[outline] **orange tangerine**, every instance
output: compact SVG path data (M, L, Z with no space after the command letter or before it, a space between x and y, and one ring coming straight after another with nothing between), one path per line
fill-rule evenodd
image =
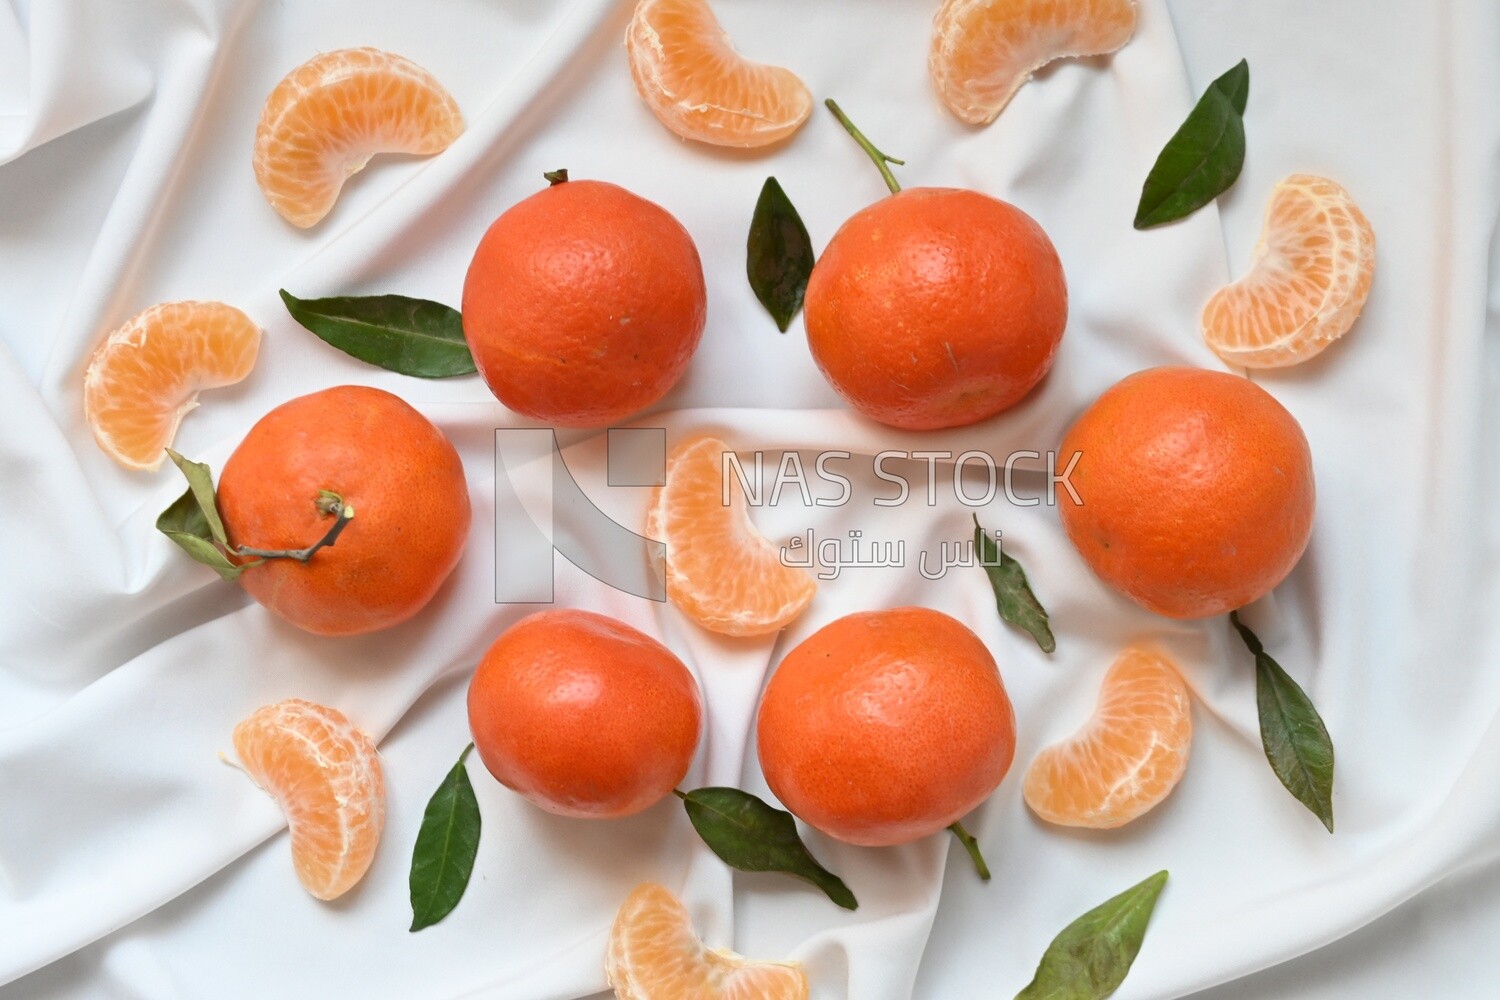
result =
M665 646L624 622L589 611L557 608L532 614L508 628L485 653L471 680L467 699L470 729L481 760L498 781L547 811L576 818L617 818L643 811L670 794L688 774L702 731L702 701L697 682L684 664Z
M430 73L404 57L372 48L354 48L321 53L288 74L268 96L257 128L253 164L259 186L272 207L293 225L306 229L321 220L332 208L347 177L361 170L376 153L436 154L447 148L464 129L464 120L454 100Z
M646 535L665 543L662 570L669 599L703 628L731 636L754 636L778 631L799 616L813 598L817 585L808 572L782 564L779 547L760 534L750 520L747 503L737 476L728 469L725 456L733 452L721 439L699 435L680 444L668 459L664 485L658 488L647 515Z
M1174 666L1158 652L1134 646L1122 652L1106 674L1093 718L1071 738L1042 750L1028 767L1023 786L1024 799L1034 812L1048 822L1068 826L1107 829L1118 827L1143 815L1167 797L1185 773L1192 739L1191 702L1188 689Z
M143 311L112 332L94 352L86 372L84 398L86 418L100 447L119 463L130 469L153 470L161 465L183 416L197 405L199 390L229 386L248 376L257 356L262 331L242 311L219 302L184 301L160 304Z
M371 864L384 825L386 796L382 770L374 743L339 711L298 699L291 699L260 708L236 726L232 739L242 766L254 781L276 799L286 814L291 835L293 863L302 886L315 898L331 901L359 883Z
M647 882L634 889L619 910L609 937L606 965L607 978L619 1000L807 1000L810 986L800 966L794 963L752 961L725 949L708 949L695 934L684 905L664 887Z
M945 0L935 18L929 58L929 74L942 101L959 120L975 125L992 123L1017 91L1038 69L1058 58L1109 54L1123 47L1133 35L1138 17L1135 0Z
M804 83L788 69L751 62L738 54L705 0L639 0L624 39L636 88L652 112L668 129L685 138L723 146L758 147L777 142L795 132L811 113L812 97Z
M1069 489L1058 492L1058 510L1068 537L1100 579L1151 611L1175 618L1206 618L1240 608L1266 595L1293 570L1310 541L1316 505L1316 486L1308 440L1294 416L1263 388L1238 375L1182 366L1166 366L1132 373L1105 392L1072 424L1059 450L1059 461L1073 470Z
M1345 189L1329 179L1300 173L1286 178L1274 188L1249 271L1239 280L1219 290L1209 301L1201 317L1205 341L1227 362L1249 368L1272 368L1292 365L1307 360L1347 333L1361 312L1371 287L1375 264L1375 237L1370 223Z
M957 619L930 608L908 607L849 614L815 632L784 656L765 687L756 721L759 762L772 793L798 818L834 838L865 847L908 843L943 830L977 808L1000 784L1012 764L1016 745L1015 715L995 659L979 637Z

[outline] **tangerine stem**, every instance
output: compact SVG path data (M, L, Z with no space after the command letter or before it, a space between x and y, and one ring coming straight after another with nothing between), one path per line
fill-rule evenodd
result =
M568 170L565 168L544 172L543 177L548 181L550 186L556 186L560 184L568 182L569 178Z
M834 99L827 98L825 104L844 128L856 141L876 165L891 193L898 193L903 190L887 164L905 165L905 161L886 154L871 143L842 110Z
M332 546L355 514L354 506L343 504L342 498L330 491L321 491L316 505L320 511L334 516L335 521L323 538L312 545L302 549L288 550L267 550L241 546L231 549L235 555L257 557L261 559L288 558L307 563L314 554L323 548Z
M976 839L964 828L961 822L954 822L948 828L963 846L969 855L981 880L988 882L991 878L991 873L977 843Z

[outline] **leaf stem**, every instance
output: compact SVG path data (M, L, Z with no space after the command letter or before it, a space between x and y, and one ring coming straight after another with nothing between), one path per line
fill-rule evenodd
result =
M1254 657L1258 659L1265 654L1263 645L1256 635L1239 620L1237 609L1229 612L1229 620L1247 646Z
M978 845L977 841L966 829L961 822L955 822L947 828L953 834L969 855L981 880L986 882L991 880L991 873Z
M875 164L891 193L898 193L903 190L887 164L905 165L905 161L888 155L879 149L859 130L842 110L834 99L827 98L825 104L844 128L862 148Z
M290 558L304 563L309 561L315 553L323 548L332 546L356 513L353 506L344 504L341 497L330 491L321 491L317 504L319 511L335 517L335 521L323 538L312 545L302 549L288 550L267 550L239 545L231 550L235 555L258 557L262 559L279 558Z

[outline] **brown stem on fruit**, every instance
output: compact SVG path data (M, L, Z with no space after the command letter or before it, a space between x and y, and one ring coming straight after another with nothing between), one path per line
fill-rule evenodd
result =
M855 140L873 161L880 172L891 193L898 193L903 190L887 164L906 165L904 160L889 156L874 146L852 122L833 98L827 98L825 104L844 128Z
M969 855L981 880L988 882L991 878L991 874L986 862L983 857L976 839L966 830L960 822L952 823L948 828L963 846Z
M287 558L306 563L321 549L332 546L356 513L352 505L346 505L338 494L323 489L315 502L320 513L334 517L335 521L323 538L312 545L302 549L286 550L269 550L240 546L231 550L234 555L257 557L261 559Z
M681 800L686 801L688 797L685 793L678 789L674 788L671 792Z
M552 171L545 172L543 176L548 181L551 186L555 186L564 183L568 182L569 178L568 174L568 170L565 168Z

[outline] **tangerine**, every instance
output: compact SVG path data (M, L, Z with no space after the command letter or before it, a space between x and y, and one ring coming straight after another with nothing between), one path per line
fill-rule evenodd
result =
M1016 739L1014 713L993 656L975 634L956 619L932 609L907 607L847 615L820 629L787 654L770 679L758 710L757 733L760 763L771 790L790 811L820 831L846 842L869 846L901 844L941 831L978 806L1001 783L1013 760Z
M480 372L501 403L530 418L564 426L602 426L624 418L660 400L684 374L701 336L706 318L706 289L699 255L690 234L666 210L611 183L584 180L567 181L559 171L550 187L512 206L491 225L477 248L465 281L462 304L463 331Z
M829 106L877 163L894 194L857 212L839 229L812 270L805 294L805 322L811 355L834 389L855 409L880 422L903 429L930 430L973 424L1017 404L1050 370L1067 321L1067 287L1060 259L1042 227L1018 207L972 190L944 188L900 189L885 164L892 159L875 149L830 100Z
M1187 367L1158 367L1130 375L1103 393L1075 422L1062 443L1058 459L1072 488L1058 491L1059 512L1070 540L1100 579L1148 609L1172 618L1200 618L1232 611L1264 596L1290 573L1308 544L1313 523L1315 488L1310 449L1298 421L1264 389L1239 376Z
M485 653L467 691L471 734L480 757L497 780L550 813L581 818L616 818L640 812L667 796L688 773L702 729L701 699L696 681L683 663L661 643L623 622L584 610L556 609L529 615L506 630Z
M225 464L218 487L218 502L230 543L244 556L276 554L245 568L238 581L254 599L292 624L320 635L349 635L387 628L413 617L430 600L459 561L470 528L471 507L462 464L454 447L437 427L399 397L376 388L339 385L280 404L255 424ZM318 547L341 522L335 543ZM315 548L304 560L283 555Z

